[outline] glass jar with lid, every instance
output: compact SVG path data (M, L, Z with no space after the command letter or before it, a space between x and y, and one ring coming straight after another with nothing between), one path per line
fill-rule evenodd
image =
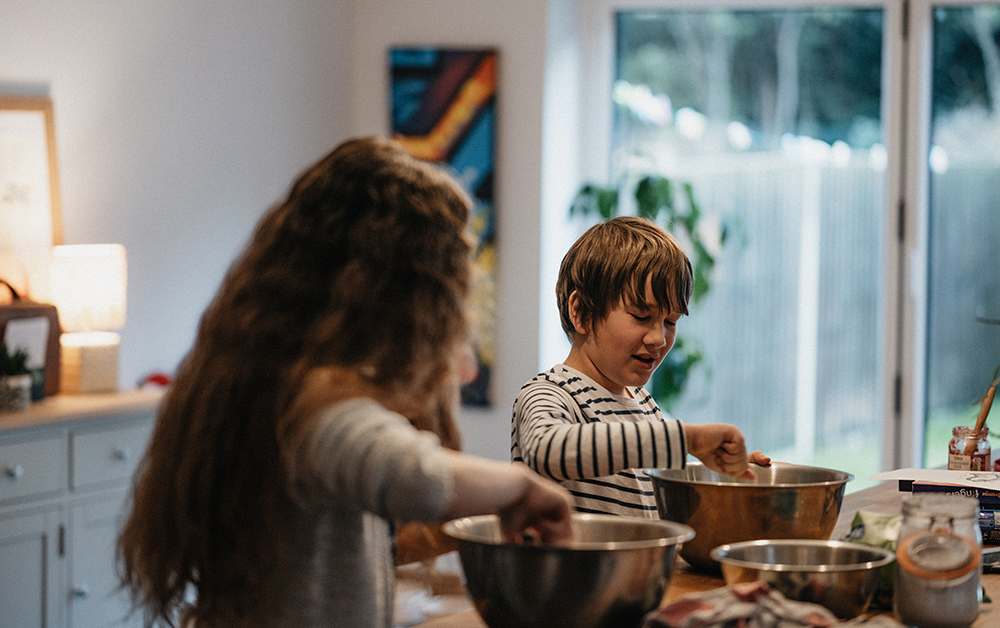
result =
M981 600L981 562L982 538L978 520L979 504L976 498L957 495L927 493L904 496L902 511L903 515L896 548L897 568L894 599L894 610L904 624L929 628L966 628L978 617Z

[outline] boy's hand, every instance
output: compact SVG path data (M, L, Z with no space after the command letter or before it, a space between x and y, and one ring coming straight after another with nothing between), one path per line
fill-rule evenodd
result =
M687 439L688 452L703 462L710 469L728 475L740 478L753 479L755 475L749 467L749 458L746 451L744 439L738 428L729 424L707 424L703 425L685 424L684 428ZM761 464L770 464L770 459L759 452L754 452L754 462Z

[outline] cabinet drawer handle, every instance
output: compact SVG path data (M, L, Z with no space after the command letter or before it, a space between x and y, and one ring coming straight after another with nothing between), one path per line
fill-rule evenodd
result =
M122 448L116 448L113 453L114 459L121 462L127 462L131 457L131 452L130 448L124 447Z
M21 478L24 474L24 470L23 466L18 464L11 467L7 467L5 470L5 474L7 478L13 481L16 481Z
M73 597L77 599L86 599L89 594L89 586L85 583L73 587L72 591Z

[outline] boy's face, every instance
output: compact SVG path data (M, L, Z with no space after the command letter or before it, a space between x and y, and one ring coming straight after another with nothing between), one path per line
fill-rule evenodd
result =
M573 316L577 334L566 364L586 374L614 394L622 395L626 386L641 386L646 384L653 373L674 344L677 322L682 314L662 310L656 305L650 282L646 282L645 304L634 304L624 300L611 310L606 318L593 324L590 330L577 323L579 317ZM571 313L576 309L571 302Z

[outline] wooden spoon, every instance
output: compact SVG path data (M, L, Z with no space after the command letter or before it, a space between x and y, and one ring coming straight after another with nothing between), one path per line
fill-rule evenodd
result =
M1000 377L992 382L984 398L977 420L975 427L975 431L979 431L984 427L986 419L990 411L991 407L996 391L996 387L1000 382ZM970 455L975 451L977 443L976 439L972 439L966 446L965 455Z

